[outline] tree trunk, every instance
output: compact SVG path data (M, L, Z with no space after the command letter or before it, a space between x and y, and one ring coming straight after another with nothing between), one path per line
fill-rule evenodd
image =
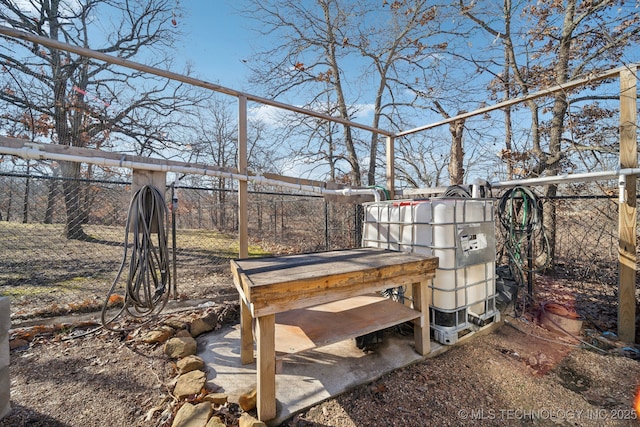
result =
M88 182L83 185L79 185L79 195L82 201L81 206L81 223L86 225L89 221L89 218L94 199L95 198L93 193ZM93 165L89 164L88 163L87 168L86 178L90 180L92 177Z
M568 109L567 95L564 91L556 94L553 106L549 140L549 154L545 163L547 175L554 176L558 175L560 171L560 162L562 158L562 138L565 116ZM576 0L571 0L566 4L564 21L558 51L558 60L554 69L554 79L559 85L568 81L569 62L571 57L571 50L572 34L575 27L574 20L577 4ZM553 264L555 260L556 232L556 208L554 203L549 203L544 212L544 227L547 235L549 260L547 260L547 267L553 270ZM557 184L545 187L545 194L549 199L557 194Z
M464 160L463 135L465 120L463 119L459 119L449 124L449 130L452 136L450 159L448 169L451 185L461 185L464 181ZM436 109L447 120L450 116L437 100L433 102ZM459 115L465 113L465 111L461 110L456 114Z
M464 162L463 134L465 119L455 121L450 124L449 128L452 136L451 155L448 169L450 177L450 181L451 185L462 185L464 182L464 175L465 171L463 166Z
M11 210L13 198L13 187L11 184L9 187L9 193L7 207L6 222L10 221L11 214Z
M61 164L62 175L66 178L63 182L63 188L66 211L66 221L64 233L67 239L83 240L88 238L82 227L82 213L80 199L79 183L78 179L80 175L80 163L64 161Z
M509 48L505 45L504 55L505 63L503 71L504 96L504 100L510 99L511 89L510 67L513 65L510 62ZM511 107L507 106L504 110L505 116L505 147L508 154L512 154L513 147L512 146L513 135L511 115ZM507 157L506 164L507 179L510 180L514 179L514 159ZM505 13L505 16L509 17L506 21L506 34L510 34L510 13ZM510 1L505 1L505 11L511 11L511 5Z
M217 216L217 226L222 230L224 230L226 225L226 208L225 204L226 200L226 195L224 191L225 185L225 179L220 177L219 181L218 186L220 190L218 193L218 207L219 205Z
M558 175L560 171L560 163L562 132L564 128L564 119L568 106L565 94L558 94L554 103L553 112L553 116L551 122L549 150L550 161L547 165L547 175L554 176ZM558 187L556 183L545 187L544 194L549 202L545 206L543 223L549 245L548 250L549 260L545 260L549 268L553 268L553 263L555 259L556 233L556 206L552 199L556 196ZM543 242L540 242L542 247Z
M44 224L53 224L53 213L55 204L57 184L56 180L52 179L49 183L48 188L47 205L44 220ZM58 175L54 174L54 178Z
M322 2L322 6L324 14L327 36L326 56L334 76L333 85L336 93L338 106L341 118L350 120L348 108L345 99L340 77L340 69L337 62L336 49L336 43L333 25L329 10L329 6L326 2ZM347 158L351 168L350 174L352 186L361 186L361 174L359 162L352 133L351 127L344 125L344 141L347 151Z
M31 162L27 161L26 175L27 175L25 183L25 188L23 200L23 217L22 222L26 224L28 222L29 204L30 182L31 184L30 175L30 163Z

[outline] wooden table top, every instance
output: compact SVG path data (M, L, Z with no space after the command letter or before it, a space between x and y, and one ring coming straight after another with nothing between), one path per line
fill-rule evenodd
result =
M438 265L438 258L434 257L375 248L353 249L274 257L240 259L230 261L235 284L242 297L250 308L253 316L271 314L328 302L346 297L359 295L388 287L404 285L408 282L424 280L433 276Z

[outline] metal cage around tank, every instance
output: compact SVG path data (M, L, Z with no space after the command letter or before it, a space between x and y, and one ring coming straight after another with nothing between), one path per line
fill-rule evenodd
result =
M496 307L496 259L494 203L491 199L449 198L435 198L424 200L394 200L364 204L364 217L362 245L434 256L439 257L439 266L429 286L429 295L431 326L435 341L445 344L454 344L462 334L476 326L488 324L499 319L500 314ZM409 302L410 295L404 295Z

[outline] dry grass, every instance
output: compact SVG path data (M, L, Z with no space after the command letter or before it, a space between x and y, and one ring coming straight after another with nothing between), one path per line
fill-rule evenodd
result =
M84 229L91 239L85 240L67 240L63 234L63 225L25 224L10 222L0 222L0 295L11 298L12 322L37 316L53 316L75 312L99 310L121 264L124 251L124 227L87 225ZM185 298L206 298L214 286L232 286L225 273L228 268L228 261L238 255L238 244L236 236L208 230L177 230L176 259L178 292ZM260 246L250 246L250 255L262 255L266 253Z

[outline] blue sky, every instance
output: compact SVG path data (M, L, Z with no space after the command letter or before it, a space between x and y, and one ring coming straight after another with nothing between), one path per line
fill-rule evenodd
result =
M251 58L251 51L260 47L267 40L256 38L256 31L251 27L257 24L248 18L242 17L238 10L247 2L236 0L180 0L184 15L176 17L176 27L185 34L179 45L181 50L175 54L176 63L171 71L182 72L177 64L190 63L197 78L231 88L247 92L253 92L246 87L250 71L243 61ZM267 122L273 119L273 108L252 105L252 114ZM368 124L372 113L370 105L363 104L359 106L360 113L353 120Z
M177 27L185 34L184 51L175 55L181 60L187 61L193 65L195 73L201 79L235 89L242 90L248 76L248 70L242 61L250 55L252 40L256 37L249 28L251 22L244 18L240 17L237 11L239 1L217 0L182 0L181 5L184 10L184 15L176 18Z

